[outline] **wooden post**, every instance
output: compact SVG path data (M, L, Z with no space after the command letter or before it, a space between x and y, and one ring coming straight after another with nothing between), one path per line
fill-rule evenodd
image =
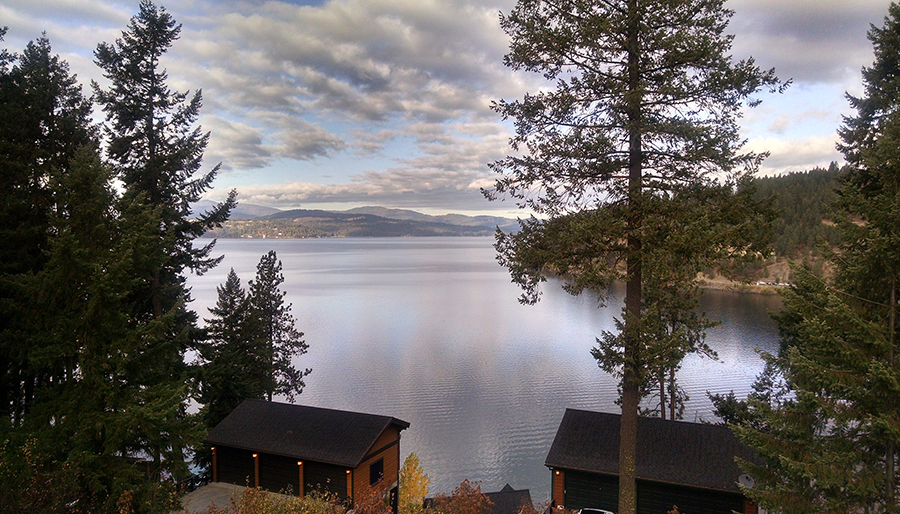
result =
M252 455L254 462L254 487L259 487L259 461L258 454L254 453Z
M552 505L556 507L565 507L564 481L564 472L561 470L553 470L552 488L551 495Z
M215 447L211 447L212 455L212 482L218 482L217 473L217 453Z
M353 477L352 470L348 469L346 472L347 476L347 495L349 499L352 507L353 499Z
M745 497L744 500L744 514L758 514L758 508L756 504L750 500Z
M299 477L299 481L298 496L302 498L304 495L304 477L303 462L298 460Z

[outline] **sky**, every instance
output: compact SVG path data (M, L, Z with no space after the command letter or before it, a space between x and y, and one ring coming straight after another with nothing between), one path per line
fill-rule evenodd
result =
M509 42L499 25L499 13L511 11L515 0L338 0L260 1L172 0L159 2L182 26L181 36L162 61L176 90L202 90L204 105L199 122L212 136L203 161L206 169L221 161L223 168L206 198L219 201L234 187L241 202L281 208L320 208L338 210L367 205L412 209L427 213L518 215L513 202L487 202L479 192L496 178L486 165L506 155L512 127L489 108L492 100L517 98L549 85L538 75L514 72L501 64ZM835 147L841 116L851 114L845 95L862 93L860 69L873 61L872 47L866 36L871 24L881 27L889 4L888 0L728 0L726 6L736 12L728 29L735 35L732 51L736 59L752 56L763 69L774 67L778 76L793 83L782 95L762 95L763 104L746 112L740 124L749 150L771 153L759 172L762 176L802 171L842 160ZM105 82L92 57L98 43L116 41L138 9L138 0L4 0L0 7L0 25L9 27L3 46L17 52L44 32L89 93L89 81Z

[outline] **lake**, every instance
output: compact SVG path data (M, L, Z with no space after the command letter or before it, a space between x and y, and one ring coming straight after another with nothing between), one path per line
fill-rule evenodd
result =
M600 332L614 329L613 318L620 314L623 289L603 308L591 296L569 296L553 280L544 285L542 300L532 307L518 304L519 288L511 283L507 271L496 263L492 238L371 238L284 240L221 239L213 254L226 256L221 265L204 276L188 278L194 299L192 306L203 319L216 301L216 290L232 266L244 283L253 278L260 256L272 249L283 263L287 300L311 350L296 360L297 368L313 368L296 403L394 416L412 424L402 435L401 454L416 452L431 480L431 493L451 491L463 479L479 480L486 491L498 490L507 482L517 489L529 488L535 503L549 499L550 474L543 463L566 407L618 413L616 380L599 369L590 352ZM699 309L723 324L708 331L707 341L718 354L718 360L689 356L677 377L690 397L683 416L686 421L713 420L706 392L746 394L763 365L757 350L773 352L777 349L777 331L767 312L781 308L779 297L714 291L704 292Z

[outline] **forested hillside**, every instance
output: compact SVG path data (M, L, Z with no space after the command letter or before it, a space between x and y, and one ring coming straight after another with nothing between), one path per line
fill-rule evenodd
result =
M430 221L395 219L369 214L296 209L249 220L238 220L230 221L210 231L208 235L212 237L231 238L245 237L254 238L311 238L334 237L418 237L441 236L484 236L493 234L495 226L466 226Z
M831 204L837 199L835 190L838 185L838 178L844 170L833 162L828 169L818 168L804 172L797 172L786 175L757 179L758 194L760 198L773 198L773 205L779 213L775 229L774 251L777 257L795 259L820 257L819 246L823 241L833 245L837 239L836 228L828 221Z
M773 252L768 259L750 265L732 277L721 276L718 270L707 270L704 277L707 287L731 289L737 286L733 280L738 279L754 282L785 283L792 282L794 277L790 268L790 261L803 262L819 272L827 273L822 251L823 245L834 246L837 242L837 229L830 219L833 205L837 198L836 191L845 168L833 163L826 169L820 168L771 177L760 178L755 181L758 199L770 199L772 207L776 212L773 230L772 248Z

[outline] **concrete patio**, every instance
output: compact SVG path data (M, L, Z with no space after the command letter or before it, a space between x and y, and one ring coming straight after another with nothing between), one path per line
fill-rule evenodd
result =
M182 499L182 512L193 514L205 512L209 506L214 505L219 508L229 507L232 496L240 496L246 488L245 487L226 483L218 482L208 484L186 494Z

